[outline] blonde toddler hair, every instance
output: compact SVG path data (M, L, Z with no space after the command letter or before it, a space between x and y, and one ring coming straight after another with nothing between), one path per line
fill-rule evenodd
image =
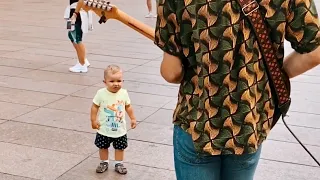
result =
M104 71L104 78L106 78L107 77L109 73L114 74L115 74L122 71L120 67L118 65L112 64L110 65L108 65L106 69Z

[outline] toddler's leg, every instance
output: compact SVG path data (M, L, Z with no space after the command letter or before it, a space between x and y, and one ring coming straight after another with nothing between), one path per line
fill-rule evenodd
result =
M114 140L113 145L115 149L115 171L121 174L127 174L127 170L124 166L123 163L124 155L124 151L127 147L128 146L127 139L127 135L124 135L124 136L117 138Z
M105 172L108 168L109 163L108 152L108 148L110 147L111 139L108 137L101 135L98 132L96 136L95 144L99 149L100 161L101 159L101 161L96 170L97 173L101 173Z
M99 149L99 153L101 161L107 161L108 159L108 149Z

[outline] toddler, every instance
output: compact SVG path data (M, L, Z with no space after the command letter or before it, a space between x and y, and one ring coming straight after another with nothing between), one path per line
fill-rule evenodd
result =
M119 66L115 65L109 65L104 72L104 81L106 88L98 90L93 100L91 111L91 120L92 128L97 130L95 144L99 149L99 153L101 161L96 170L97 173L101 173L105 172L108 168L109 163L108 152L111 142L115 150L115 171L121 174L126 174L127 170L123 164L124 152L128 145L127 140L127 133L125 116L126 112L129 116L131 120L131 128L135 129L136 125L136 119L134 115L129 96L127 90L122 88L123 77L123 73Z

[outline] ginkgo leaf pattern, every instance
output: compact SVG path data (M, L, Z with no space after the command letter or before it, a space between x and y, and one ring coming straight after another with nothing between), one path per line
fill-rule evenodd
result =
M257 40L249 22L242 12L240 6L236 0L158 0L158 15L155 32L155 44L165 52L180 57L185 67L185 76L180 86L177 105L173 117L174 124L178 125L191 134L197 151L207 153L212 155L253 153L266 138L271 128L274 111L274 104L267 74ZM319 22L316 8L313 0L256 0L260 5L260 9L270 30L269 34L274 46L277 50L276 54L281 65L284 57L284 40L287 39L298 53L307 53L318 47L320 40Z

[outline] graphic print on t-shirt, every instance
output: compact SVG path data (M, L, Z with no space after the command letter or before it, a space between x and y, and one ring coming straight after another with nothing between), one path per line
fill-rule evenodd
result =
M116 131L121 127L121 123L123 123L124 109L124 102L122 101L117 101L117 103L116 104L108 105L105 108L104 106L104 111L106 115L106 128L112 131Z

